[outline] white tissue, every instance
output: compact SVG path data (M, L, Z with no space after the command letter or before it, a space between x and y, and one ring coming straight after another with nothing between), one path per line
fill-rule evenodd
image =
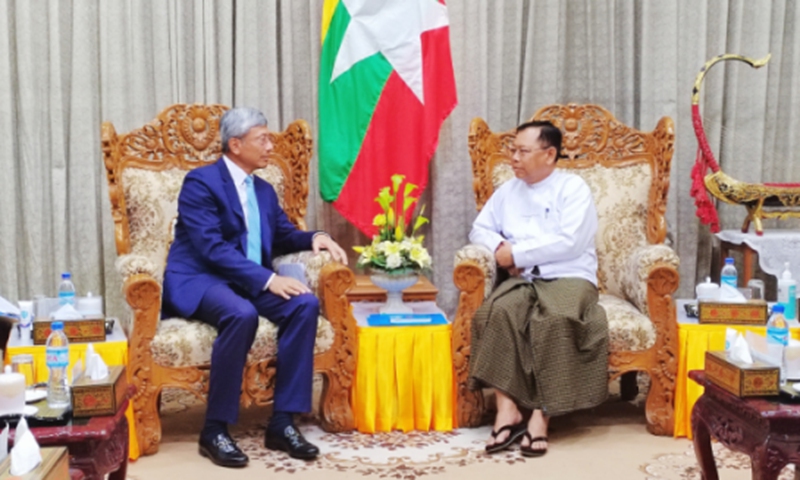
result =
M784 358L786 365L787 372L786 373L787 378L795 380L800 379L800 341L790 338L789 343L784 353Z
M51 314L51 318L55 320L71 320L82 319L83 315L70 304L65 304Z
M723 302L732 303L746 303L747 299L737 289L727 284L722 284L720 288L719 295L719 301Z
M107 366L99 354L95 353L92 343L87 346L86 358L87 360L85 374L92 380L100 380L108 377L109 371Z
M0 461L4 460L8 455L8 445L9 429L9 425L6 423L5 427L0 434Z
M24 417L22 417L19 422L16 428L15 444L10 453L11 459L10 473L17 476L21 476L33 470L40 464L42 459L39 445L30 430Z
M729 353L729 359L747 364L753 364L753 359L748 345L742 334L737 334L735 339L731 346Z

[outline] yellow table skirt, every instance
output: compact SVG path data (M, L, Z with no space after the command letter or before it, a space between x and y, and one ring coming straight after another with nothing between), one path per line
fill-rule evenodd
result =
M352 393L356 430L365 433L383 432L397 430L447 431L456 427L454 401L454 386L452 376L451 341L452 329L449 325L393 327L358 327L358 365Z
M755 327L739 325L710 325L686 324L678 323L679 341L679 359L675 393L674 426L674 436L692 438L691 427L691 411L696 401L704 393L704 388L688 378L688 372L692 370L703 370L705 365L705 352L709 350L725 350L725 328L733 328L744 335L748 330L761 335L765 335L766 327ZM800 339L800 328L789 329L793 338Z
M32 354L34 364L34 381L38 383L47 381L49 377L49 372L46 365L45 346L14 346L8 345L5 361L8 364L14 355L23 354ZM95 352L99 354L108 366L128 365L128 344L126 339L125 341L110 341L93 343ZM126 413L129 426L129 459L136 460L139 456L139 451L133 414L132 403L129 403ZM73 343L69 345L70 357L70 364L68 368L68 375L71 381L72 369L79 358L86 366L86 355L87 343Z

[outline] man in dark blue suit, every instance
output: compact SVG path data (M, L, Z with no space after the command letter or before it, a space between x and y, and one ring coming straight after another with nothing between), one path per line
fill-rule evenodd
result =
M294 458L313 459L319 454L318 448L305 440L293 423L293 414L310 411L313 368L313 352L319 312L319 302L305 284L295 279L278 275L271 268L272 256L303 250L329 250L335 260L347 263L345 252L324 232L301 232L288 220L271 185L252 174L254 170L267 166L273 148L264 114L252 108L235 108L226 112L220 122L223 157L213 164L193 170L185 178L179 198L175 237L168 255L163 288L163 315L198 319L217 328L218 334L212 352L207 414L199 442L199 452L220 466L243 467L249 460L228 434L227 425L237 422L243 372L248 352L255 337L260 314L278 326L278 353L273 415L265 433L265 447L287 451Z

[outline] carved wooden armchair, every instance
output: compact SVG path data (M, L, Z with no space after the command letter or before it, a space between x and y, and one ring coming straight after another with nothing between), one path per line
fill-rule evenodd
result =
M678 257L664 242L666 234L665 212L674 139L673 121L667 117L661 119L653 132L640 132L621 123L599 105L550 105L539 110L531 119L552 121L564 133L563 152L568 158L558 160L558 166L581 176L590 185L597 208L599 223L596 240L600 302L607 314L609 323L609 371L611 380L627 372L644 371L650 375L651 385L646 404L648 430L654 434L671 435L673 431L673 400L677 361L677 326L672 296L679 284ZM454 281L460 292L458 309L453 327L453 361L457 385L459 425L471 427L480 423L484 412L484 402L481 392L470 392L467 387L471 321L475 312L493 288L496 278L496 266L493 254L482 246L468 245L456 253ZM498 133L492 132L484 120L477 118L471 122L468 142L472 163L476 203L479 211L497 187L515 175L509 166L510 150L515 135L514 130Z
M128 370L131 382L138 388L133 403L137 436L142 455L158 452L161 435L159 399L163 387L176 387L187 390L202 399L207 392L210 356L216 330L202 322L176 318L160 320L161 284L177 211L177 198L185 175L192 169L216 161L221 155L219 121L227 106L178 104L165 109L150 124L118 136L112 124L107 122L102 125L102 148L107 177L118 255L116 266L123 279L123 292L132 312L132 321L127 327L130 345ZM285 262L305 263L308 283L320 299L322 307L315 346L314 372L323 374L324 383L321 402L321 422L327 431L352 430L353 419L349 398L355 363L355 326L344 294L355 282L352 271L331 259L328 253L301 252L274 259L275 266ZM255 173L274 185L288 218L300 228L304 228L308 191L308 171L312 150L312 140L307 122L299 120L290 124L285 131L273 134L274 151L271 164ZM241 400L243 406L268 404L273 398L277 328L262 317L245 369Z

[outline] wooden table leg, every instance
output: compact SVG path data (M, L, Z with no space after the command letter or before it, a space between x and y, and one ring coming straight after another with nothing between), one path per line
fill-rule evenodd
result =
M743 282L739 284L746 287L753 274L753 268L754 252L748 245L744 244L742 246L743 248L744 266L743 268L744 270L742 278Z
M701 469L701 476L703 480L717 480L719 479L711 444L711 439L708 427L700 413L704 407L703 397L701 396L695 404L692 411L691 420L694 448L697 459Z
M769 447L762 446L755 449L751 454L751 468L753 480L777 480L781 471L787 464L787 462L779 462L774 458L770 458Z

